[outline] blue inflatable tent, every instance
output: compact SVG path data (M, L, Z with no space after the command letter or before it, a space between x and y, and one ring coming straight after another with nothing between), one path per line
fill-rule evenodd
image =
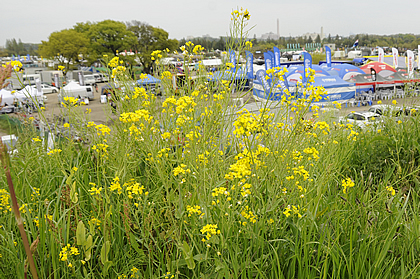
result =
M160 79L154 77L149 74L148 73L147 78L143 79L141 79L137 80L137 84L141 86L141 85L145 85L156 84L161 82Z

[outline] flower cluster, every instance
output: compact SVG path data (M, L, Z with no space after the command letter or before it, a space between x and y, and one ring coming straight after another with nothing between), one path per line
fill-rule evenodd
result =
M68 260L70 256L74 255L78 255L80 254L77 247L73 247L69 244L68 244L62 248L59 254L60 261L66 261Z
M354 187L355 183L353 182L351 178L345 178L347 179L343 179L342 182L343 189L343 193L347 193L349 188L350 188Z
M200 217L203 217L205 213L203 212L202 211L202 210L199 205L191 206L187 205L186 209L188 213L188 217L190 217L195 214Z
M47 153L47 155L51 155L49 156L60 153L61 152L63 151L60 149L53 149Z
M216 224L210 224L206 225L200 230L203 235L205 235L205 238L202 238L203 243L204 242L210 240L211 237L215 235L219 235L221 233L219 229L218 231L218 225Z
M192 172L190 170L190 168L189 170L185 164L180 164L180 165L174 168L173 171L174 176L178 176L180 174L184 174Z

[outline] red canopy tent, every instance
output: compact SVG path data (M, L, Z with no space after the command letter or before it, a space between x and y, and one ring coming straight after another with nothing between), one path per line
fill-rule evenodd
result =
M396 72L396 70L391 66L385 63L373 62L371 62L361 67L360 69L364 71L365 73L370 74L371 74L371 68L373 68L376 72L378 74L384 77Z

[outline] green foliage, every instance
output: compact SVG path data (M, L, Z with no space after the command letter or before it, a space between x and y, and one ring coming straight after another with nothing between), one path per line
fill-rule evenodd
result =
M419 164L420 120L415 117L403 118L401 122L385 121L381 131L371 129L359 130L348 125L334 123L331 117L313 115L314 120L308 120L309 105L323 93L322 88L300 88L308 98L282 99L276 109L261 108L258 113L231 106L231 93L237 85L228 81L209 82L204 67L186 72L186 79L174 89L169 66L157 62L154 69L161 79L161 98L142 88L132 88L130 79L115 57L111 69L119 81L121 88L115 90L118 118L108 115L110 126L91 122L88 114L71 106L63 109L72 126L66 128L84 135L85 142L81 143L66 137L55 143L54 149L47 149L29 122L19 136L18 154L11 158L11 170L27 233L32 241L40 236L34 254L40 278L334 278L418 278L420 274ZM0 278L24 277L23 249L11 210L5 176L0 174ZM242 51L247 48L246 10L233 12L233 34L245 34L227 41L227 48ZM200 47L189 43L184 46L184 62L190 61L190 54L200 55ZM272 79L282 78L278 72Z
M131 57L126 57L125 60L133 60L130 64L133 65L134 63L134 59L138 59L143 66L143 70L147 73L151 73L150 72L153 62L151 58L151 53L156 50L163 50L167 49L172 52L176 49L178 45L178 40L168 39L168 33L162 29L154 27L145 23L134 21L127 22L127 30L131 31L135 36L136 40L130 48L132 51L136 51L136 55Z
M130 48L135 42L135 37L132 32L128 31L124 23L116 21L110 20L106 20L93 24L90 27L87 35L90 40L90 53L97 54L96 58L98 58L100 54L110 53L116 55L118 51L122 51Z
M66 29L61 31L55 32L50 35L47 41L42 41L42 44L40 46L39 52L41 56L58 59L61 64L66 64L66 68L68 69L71 62L79 62L79 55L84 55L87 53L89 41L85 34L77 32L72 29Z

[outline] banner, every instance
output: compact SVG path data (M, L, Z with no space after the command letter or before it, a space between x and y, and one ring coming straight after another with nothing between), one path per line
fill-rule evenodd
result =
M84 83L84 77L83 72L78 72L79 84L82 86L86 85Z
M378 47L378 62L380 63L384 63L384 50L380 47Z
M395 69L398 68L398 50L396 48L392 48L393 61L393 65Z
M331 67L331 51L330 47L326 46L325 47L326 55L326 59L327 67Z
M420 70L420 45L418 45L418 70Z
M58 74L54 74L54 79L55 83L54 86L58 88L60 88L59 77L59 75Z
M414 61L415 59L414 54L411 50L407 50L407 71L410 79L411 78L413 77L414 65Z
M274 53L274 61L275 59L274 63L274 67L276 67L280 68L280 63L281 65L280 59L281 55L280 51L278 47L273 47Z
M246 67L247 75L248 79L254 79L253 68L253 54L249 51L245 51L246 57Z
M38 77L35 81L37 90L40 94L42 91L41 82L39 78Z
M258 70L256 73L256 79L261 83L263 87L265 92L270 92L270 85L268 81L265 77L266 77L266 72L263 70Z
M312 59L311 55L307 52L303 52L304 66L303 83L305 83L307 79L306 77L306 73L307 69L311 68L312 66Z
M271 57L270 53L266 52L264 54L265 67L266 71L273 68L273 66Z
M270 54L272 67L273 69L275 66L275 56L273 52L271 51L266 51Z

